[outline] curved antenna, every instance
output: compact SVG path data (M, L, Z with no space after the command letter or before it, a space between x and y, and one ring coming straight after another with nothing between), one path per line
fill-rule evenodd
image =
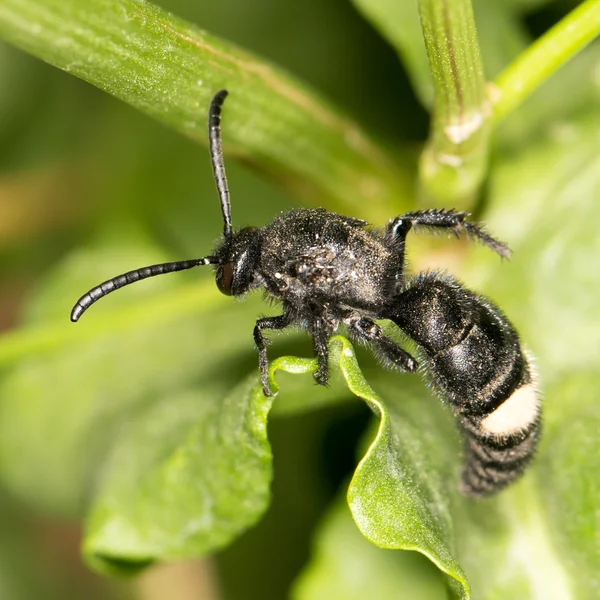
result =
M208 118L209 138L209 145L211 161L213 173L220 199L224 222L224 235L226 239L232 236L232 229L230 196L227 181L222 149L221 132L221 112L223 103L228 94L227 90L221 90L215 94L210 105Z
M128 272L110 279L93 288L85 294L77 301L72 310L70 318L72 322L76 322L87 309L99 299L120 288L138 281L151 277L163 274L189 269L197 266L201 266L218 263L217 257L208 256L203 258L158 264L145 267Z

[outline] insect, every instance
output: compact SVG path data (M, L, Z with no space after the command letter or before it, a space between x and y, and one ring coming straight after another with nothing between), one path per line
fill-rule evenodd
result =
M258 319L252 333L258 350L260 375L264 394L270 396L266 331L282 330L293 325L304 328L311 335L318 366L313 376L318 384L328 384L328 339L343 325L352 339L368 344L382 361L403 371L417 372L418 361L382 330L375 320L390 320L419 346L420 368L439 396L451 405L465 440L465 460L461 488L466 495L481 496L497 492L521 475L533 456L540 433L540 401L532 361L523 350L516 331L503 313L486 298L470 291L451 276L426 271L409 280L405 272L405 242L410 229L438 230L474 238L505 258L510 254L508 247L488 234L481 225L466 220L467 213L439 209L415 211L392 219L384 229L371 228L365 221L319 209L301 208L282 213L264 228L246 227L236 231L232 227L230 200L221 145L221 110L228 91L222 90L213 97L209 111L209 145L211 161L224 219L223 235L211 255L202 258L154 265L127 272L95 286L77 301L70 316L74 323L98 299L122 287L153 276L213 264L218 288L225 295L240 296L259 287L282 304L282 314Z

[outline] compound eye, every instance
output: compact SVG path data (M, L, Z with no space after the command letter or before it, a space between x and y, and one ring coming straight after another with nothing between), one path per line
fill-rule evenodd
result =
M219 291L225 295L232 296L233 268L232 263L226 263L223 265L219 266L216 277L216 283Z

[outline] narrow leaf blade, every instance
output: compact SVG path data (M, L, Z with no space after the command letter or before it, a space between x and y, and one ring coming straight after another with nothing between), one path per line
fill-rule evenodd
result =
M352 214L367 216L363 208L368 199L369 218L381 220L410 203L411 177L357 126L304 85L275 67L189 24L142 0L90 0L83 5L76 0L6 0L0 7L0 35L13 44L91 83L201 143L206 144L206 114L211 97L219 89L228 88L231 94L225 108L223 132L225 143L234 147L241 158L269 172L286 186L317 202L314 195L328 198L332 206Z

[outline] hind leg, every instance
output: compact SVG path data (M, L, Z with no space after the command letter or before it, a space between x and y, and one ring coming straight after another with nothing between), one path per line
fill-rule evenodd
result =
M437 230L447 230L458 236L464 233L478 240L500 255L506 258L510 256L510 251L507 245L488 234L481 224L467 221L468 213L442 209L431 209L419 211L410 212L391 220L386 229L386 235L392 242L403 242L412 227L422 227Z
M418 367L417 361L406 351L393 340L385 335L379 326L370 319L362 317L344 320L346 325L353 338L368 343L385 361L402 370L412 372L416 371Z

